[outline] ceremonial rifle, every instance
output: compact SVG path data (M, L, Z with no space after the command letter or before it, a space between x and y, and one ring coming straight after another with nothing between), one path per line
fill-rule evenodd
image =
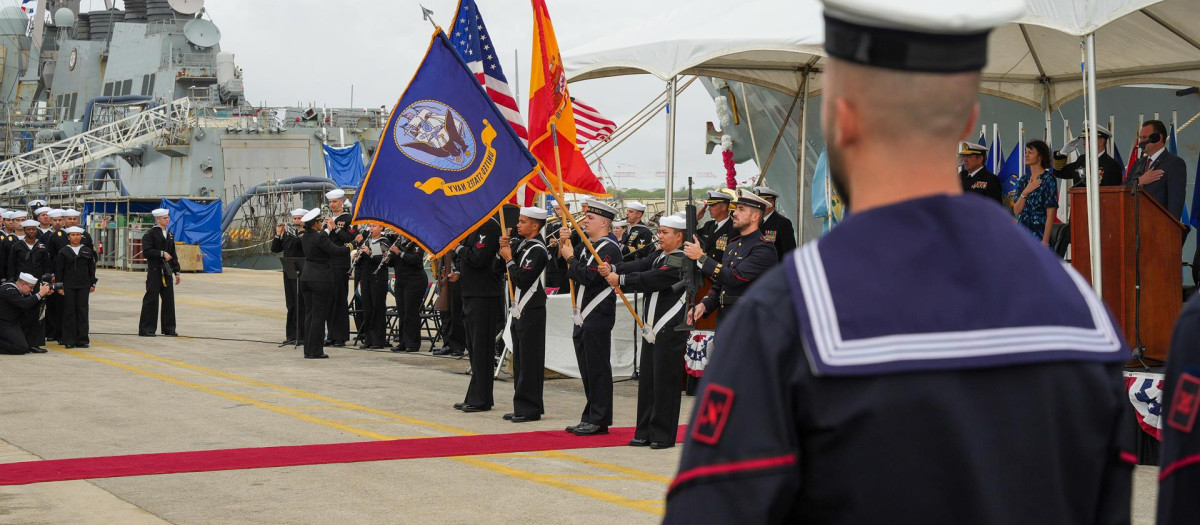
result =
M694 261L685 258L683 266L683 280L675 286L684 286L685 292L681 299L684 303L686 312L690 311L693 306L694 298L698 290L698 268ZM688 177L688 202L685 208L686 231L684 238L684 242L689 242L696 237L697 210L693 198L693 179ZM686 322L687 317L685 312L685 322L676 326L676 331L694 331L694 322L690 324Z

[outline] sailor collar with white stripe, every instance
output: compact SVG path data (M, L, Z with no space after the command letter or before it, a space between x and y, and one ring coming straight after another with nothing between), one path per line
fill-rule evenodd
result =
M919 199L855 214L826 236L790 254L784 262L804 348L814 375L857 376L1068 361L1123 362L1130 354L1103 305L1083 279L1043 247L1014 228L1008 215L969 198L941 196ZM882 287L861 278L871 272L891 276L889 286ZM978 218L972 221L952 220L967 215ZM981 237L994 240L986 244L973 242ZM1017 274L1011 268L1027 270Z

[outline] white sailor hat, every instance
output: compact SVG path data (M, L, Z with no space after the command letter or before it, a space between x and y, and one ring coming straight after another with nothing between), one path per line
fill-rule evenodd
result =
M84 233L84 229L80 227L76 226L72 226L65 229L65 232L69 234L73 233L77 233L81 234Z
M588 212L611 220L616 218L618 211L617 209L605 203L595 200L590 199L587 203L589 207Z
M321 215L321 208L315 208L305 213L301 220L307 223L315 219Z
M11 217L14 219L18 219L26 217L28 217L28 212L19 210L16 210L12 211L13 216Z
M752 190L755 194L761 197L768 197L777 198L781 195L777 191L765 186L757 186Z
M901 71L936 73L957 73L981 70L987 63L987 35L992 29L1017 19L1027 8L1024 0L965 1L959 0L915 0L899 2L894 0L823 0L825 24L825 50L830 57L863 65Z
M40 215L44 213L49 213L53 209L47 206L43 206L34 210L34 215L36 216Z
M292 216L297 216L302 217L306 214L307 214L309 210L302 208L296 208L298 209L294 209L290 212Z
M669 215L661 218L659 222L659 226L679 230L686 230L687 226L686 218L678 215Z
M633 201L626 204L626 209L629 209L642 212L646 212L646 206L638 201Z
M83 214L81 211L73 209L68 209L64 210L64 217L79 217Z
M335 189L326 193L325 196L329 200L345 198L345 191L341 189Z
M614 228L619 227L627 227L628 225L628 221L624 220L618 220L613 222L613 226Z
M549 214L546 210L539 207L523 207L520 211L520 215L539 220L546 220Z
M46 206L46 200L36 199L28 202L28 207L32 208L36 208Z
M14 218L15 218L15 212L10 210L9 210L2 212L4 213L0 215L3 219L10 220Z
M38 281L36 277L28 273L23 272L19 274L19 279L31 285L35 285Z
M985 146L967 141L960 141L959 146L958 155L984 155L988 152Z
M1096 127L1097 131L1097 134L1100 138L1107 139L1111 138L1112 134L1110 130L1103 126L1098 124ZM1081 138L1086 138L1088 135L1088 123L1089 122L1085 121L1083 130L1080 135Z
M760 210L765 211L770 204L766 201L753 193L740 188L738 191L738 199L735 203L739 206L747 206L759 209Z
M153 217L157 218L167 216L169 215L169 210L161 208L157 208L159 209L154 209L151 213Z
M65 210L59 209L52 209L49 213L50 218L60 218L65 217Z
M21 222L20 225L23 228L28 228L32 227L35 228L39 226L39 222L32 219L28 219Z
M730 203L733 199L730 195L724 192L715 190L709 190L707 197L707 204Z

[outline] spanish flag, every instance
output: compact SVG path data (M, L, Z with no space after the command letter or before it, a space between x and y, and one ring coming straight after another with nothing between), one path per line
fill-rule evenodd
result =
M605 188L591 170L576 143L577 130L563 64L549 15L544 0L532 0L534 15L533 44L529 107L530 121L529 133L531 137L530 149L552 181L561 175L564 191L602 196L607 194ZM558 150L562 173L556 173L555 142L554 131L557 131ZM535 179L531 182L539 191L546 192L542 181Z

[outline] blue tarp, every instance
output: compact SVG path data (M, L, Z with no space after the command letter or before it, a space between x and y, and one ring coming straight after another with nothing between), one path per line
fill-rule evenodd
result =
M343 148L339 148L323 145L327 176L331 179L340 187L351 187L358 188L362 183L366 170L364 164L361 144L357 142L350 146Z
M168 228L178 242L199 245L202 255L203 273L221 273L223 266L221 245L223 238L221 226L222 222L222 200L216 200L206 204L195 202L189 199L180 199L174 202L164 199L159 206L169 210L171 219Z

